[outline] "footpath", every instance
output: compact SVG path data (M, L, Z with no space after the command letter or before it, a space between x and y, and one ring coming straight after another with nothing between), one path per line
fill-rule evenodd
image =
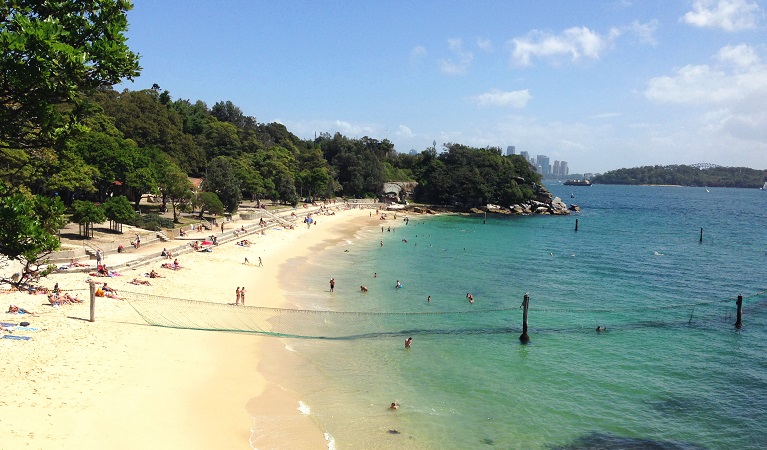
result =
M97 269L96 252L100 251L102 255L102 264L106 265L108 270L116 270L148 264L168 259L162 255L164 249L174 257L196 250L190 245L197 241L211 241L214 236L218 245L233 241L245 240L248 236L278 228L292 228L303 224L298 222L322 210L323 205L312 205L300 208L287 207L276 210L259 209L242 213L224 221L217 221L215 225L211 222L201 221L183 227L185 235L180 235L180 229L157 231L146 230L130 226L124 226L123 233L108 231L96 231L92 239L65 237L74 235L72 228L77 229L78 224L70 224L70 233L63 233L61 238L63 250L49 255L50 263L56 265L61 271L74 272L92 272ZM136 248L133 244L138 234L141 244ZM95 228L108 230L108 224L104 223ZM122 251L118 252L118 246L122 246ZM71 266L73 260L77 265ZM221 228L223 222L223 233Z

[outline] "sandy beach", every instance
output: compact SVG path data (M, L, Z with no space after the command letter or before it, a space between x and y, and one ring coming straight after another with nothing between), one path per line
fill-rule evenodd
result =
M99 448L232 448L328 448L321 428L299 410L299 396L280 385L279 380L302 364L298 356L286 350L284 339L250 333L218 332L148 326L127 301L97 297L95 322L89 322L89 293L86 273L56 273L42 280L40 284L50 288L55 284L86 301L53 308L45 296L15 292L0 294L4 312L11 303L31 311L35 316L1 313L3 323L30 322L29 328L4 331L0 344L5 359L0 368L5 393L0 400L0 427L5 432L0 448ZM179 255L182 270L161 269L159 262L119 270L122 276L94 279L100 283L105 281L120 293L144 293L170 297L234 304L236 287L245 285L247 306L283 307L284 299L278 280L282 271L291 270L285 263L331 244L366 226L379 224L366 209L338 210L335 215L319 216L318 226L299 225L293 230L277 229L244 237L254 243L249 247L238 246L231 242L217 246L209 253L195 252ZM152 279L141 276L153 268L165 277ZM135 278L152 282L150 286L129 284ZM246 256L252 264L242 263Z

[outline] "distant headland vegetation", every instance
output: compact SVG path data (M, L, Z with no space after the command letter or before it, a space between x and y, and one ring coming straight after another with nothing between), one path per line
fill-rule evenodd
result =
M745 188L761 188L767 180L767 170L759 170L741 167L720 167L700 168L688 165L658 165L633 168L626 168L609 171L590 179L595 184L642 185L674 185L696 187L722 187Z

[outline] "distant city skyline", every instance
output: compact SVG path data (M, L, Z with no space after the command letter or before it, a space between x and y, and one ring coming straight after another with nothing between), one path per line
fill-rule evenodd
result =
M142 76L115 88L147 89L156 83L174 99L202 100L209 105L228 100L261 123L279 122L304 140L322 132L392 141L398 152L423 151L435 143L457 143L480 148L508 143L533 154L570 162L571 171L603 172L617 168L705 162L767 170L767 78L765 0L642 0L549 1L533 2L490 0L482 2L345 2L340 0L283 2L233 0L225 3L135 0L129 15L128 46L141 55Z

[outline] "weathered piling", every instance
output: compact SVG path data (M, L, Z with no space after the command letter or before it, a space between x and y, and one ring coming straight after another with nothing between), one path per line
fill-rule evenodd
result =
M523 344L527 344L530 340L528 333L528 320L529 298L529 293L526 293L524 296L523 302L521 306L523 307L523 331L519 338L520 342Z
M736 329L740 329L742 326L742 310L743 298L742 294L739 294L737 298L736 304L737 306L737 311L735 327Z
M578 229L578 220L576 217L575 226L575 230L577 233Z
M91 322L95 322L95 300L96 296L95 295L96 290L95 287L95 283L92 281L89 282L90 290L90 317L89 321Z
M700 237L699 242L702 243L703 241L703 228L701 228L700 231Z

